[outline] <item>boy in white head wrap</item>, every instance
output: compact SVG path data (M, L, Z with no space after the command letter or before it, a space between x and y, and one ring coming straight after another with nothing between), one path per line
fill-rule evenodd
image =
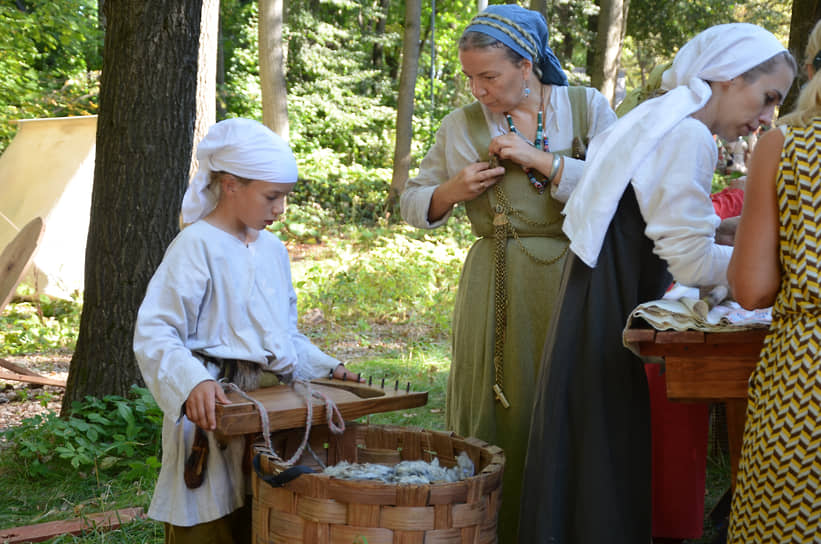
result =
M166 523L166 541L179 542L235 542L250 542L250 509L246 504L246 475L242 473L243 440L233 440L223 449L216 445L212 433L207 433L209 451L204 478L198 488L189 488L183 478L185 463L194 439L195 425L208 432L215 428L214 401L229 402L216 379L239 367L248 369L253 377L263 368L285 377L310 378L328 375L332 371L341 376L343 368L339 361L323 353L297 330L296 296L291 282L290 265L286 248L276 236L264 230L285 211L285 199L297 180L296 162L286 142L259 122L245 119L229 119L213 125L196 150L200 168L183 197L183 221L190 224L173 240L149 284L135 326L134 351L145 382L164 413L162 466L148 516Z
M772 34L752 24L719 25L699 34L681 49L662 81L668 92L639 106L591 141L584 173L566 207L563 229L571 241L571 254L564 272L560 306L546 343L528 449L520 524L520 542L592 543L599 542L634 544L651 542L651 523L649 402L643 362L622 345L622 331L630 311L640 303L661 297L673 277L684 284L697 286L725 283L731 248L715 245L714 234L719 221L710 200L710 186L717 155L712 133L731 140L771 121L774 109L786 94L795 73L795 61Z

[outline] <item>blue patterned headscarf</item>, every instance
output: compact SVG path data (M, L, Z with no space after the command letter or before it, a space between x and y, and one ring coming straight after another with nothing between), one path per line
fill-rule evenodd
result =
M566 76L557 58L548 43L549 33L546 22L541 13L510 4L490 5L474 18L464 32L479 32L492 37L506 45L521 56L540 68L542 74L540 78L542 83L563 86L569 85Z

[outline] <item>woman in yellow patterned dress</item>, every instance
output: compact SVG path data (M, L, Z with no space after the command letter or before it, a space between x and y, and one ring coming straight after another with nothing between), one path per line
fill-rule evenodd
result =
M821 133L821 22L814 27L806 51L807 69L811 79L802 92L795 112L779 120L779 130L772 130L759 140L753 155L734 253L728 269L728 279L738 302L746 308L761 308L773 304L773 321L751 381L742 453L732 506L728 543L805 543L821 541L821 358L818 351L821 338L821 158L818 154Z

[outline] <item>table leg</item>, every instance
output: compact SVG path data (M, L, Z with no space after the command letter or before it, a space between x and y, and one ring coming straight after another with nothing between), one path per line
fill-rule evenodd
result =
M730 452L731 474L731 484L734 488L741 453L746 415L747 403L746 399L725 399L728 436L728 444Z

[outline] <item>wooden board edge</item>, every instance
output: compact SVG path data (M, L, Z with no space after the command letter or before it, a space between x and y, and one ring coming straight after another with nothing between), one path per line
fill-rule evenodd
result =
M0 380L4 380L17 381L27 383L32 383L42 385L48 385L60 387L66 387L66 382L62 380L57 380L45 377L20 374L0 368Z
M655 336L655 343L660 344L691 343L704 343L705 339L705 333L700 331L690 330L684 331L658 331Z
M25 542L39 542L50 539L63 534L71 534L76 535L88 530L110 530L117 529L122 525L131 521L146 518L142 507L133 507L87 515L81 519L62 520L4 529L0 529L0 542L7 544L13 544Z

